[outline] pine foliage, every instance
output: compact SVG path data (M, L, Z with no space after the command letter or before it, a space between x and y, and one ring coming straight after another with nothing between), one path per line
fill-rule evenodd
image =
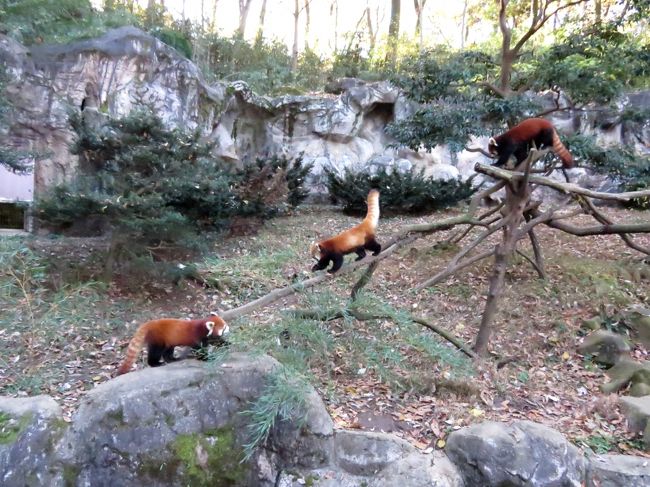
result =
M249 168L237 171L228 163L211 156L212 145L202 141L199 133L166 128L159 117L147 111L135 111L126 117L108 121L100 128L86 123L80 115L71 115L71 124L77 135L71 150L80 157L82 173L73 183L55 187L49 196L38 202L37 213L42 222L64 229L84 220L101 220L103 228L134 241L149 245L164 242L181 243L202 231L224 229L231 218L240 215L272 216L286 208L290 201L298 201L303 193L302 185L306 169L299 166L301 162L275 157L256 162L256 170Z
M423 170L418 171L414 170L405 172L389 171L383 168L375 174L368 172L357 172L347 169L341 177L332 170L326 170L327 186L333 202L342 204L345 211L353 213L362 214L366 212L366 200L368 192L373 188L379 189L381 193L380 201L382 212L397 214L414 214L428 212L450 206L470 196L473 192L471 181L451 180L446 181L433 179L424 175Z

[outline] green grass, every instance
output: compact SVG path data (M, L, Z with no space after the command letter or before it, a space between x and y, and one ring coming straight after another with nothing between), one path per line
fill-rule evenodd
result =
M255 298L264 294L273 288L282 285L282 270L284 266L296 261L299 257L294 250L288 248L274 252L262 250L235 258L224 259L212 256L205 258L198 268L205 280L221 290L228 290L238 302Z

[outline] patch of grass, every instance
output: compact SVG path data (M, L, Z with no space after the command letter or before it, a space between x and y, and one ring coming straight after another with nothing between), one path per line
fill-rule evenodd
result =
M616 440L613 436L600 434L594 434L589 436L575 439L580 447L591 449L595 454L604 454L616 449Z
M254 254L248 254L235 258L223 259L216 257L207 257L199 267L201 274L206 281L221 290L231 293L239 300L253 299L262 295L274 287L284 284L282 276L282 267L298 259L295 251L289 248L285 248L276 252L261 250Z

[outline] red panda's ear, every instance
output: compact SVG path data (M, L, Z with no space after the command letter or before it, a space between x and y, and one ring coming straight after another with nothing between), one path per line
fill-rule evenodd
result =
M498 147L498 145L494 137L491 137L488 142L488 145L491 146Z

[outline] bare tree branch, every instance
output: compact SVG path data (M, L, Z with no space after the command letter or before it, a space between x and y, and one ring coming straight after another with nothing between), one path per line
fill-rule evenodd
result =
M563 183L546 177L535 175L530 175L530 182L536 184L550 187L567 194L573 193L599 199L615 201L629 201L637 198L650 197L650 190L645 190L616 193L609 193L594 191L584 188L572 183ZM525 176L520 172L515 172L488 165L477 163L475 166L475 171L506 181L512 181Z

